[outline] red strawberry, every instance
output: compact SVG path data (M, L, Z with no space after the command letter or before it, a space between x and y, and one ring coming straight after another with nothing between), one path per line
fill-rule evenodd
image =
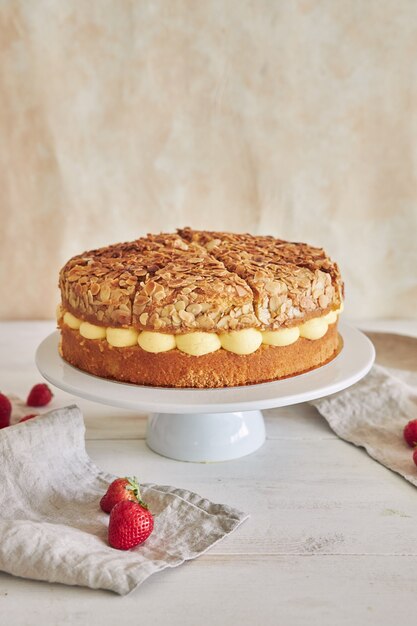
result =
M26 404L33 407L39 407L47 405L52 399L53 395L48 385L41 383L43 384L36 384L31 390L28 396Z
M30 414L25 416L19 420L19 423L24 422L38 416L38 414Z
M413 460L416 466L417 466L417 449L416 447L413 453Z
M103 511L109 513L115 505L122 501L132 501L138 503L140 500L140 495L139 486L136 478L119 478L113 481L109 486L105 495L101 498L100 505Z
M117 549L124 550L128 550L144 542L153 531L154 523L153 516L143 502L137 503L126 500L115 505L111 512L110 517L108 533L108 539L110 546Z
M6 427L10 425L10 419L12 408L11 404L8 398L4 394L0 393L0 429Z
M408 422L408 424L404 427L403 434L405 440L410 447L415 447L417 444L417 418Z

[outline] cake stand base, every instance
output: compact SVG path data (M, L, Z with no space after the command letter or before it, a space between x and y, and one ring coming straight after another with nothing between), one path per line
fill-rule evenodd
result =
M193 462L214 462L235 459L250 454L259 448L265 442L265 427L263 417L259 410L251 411L223 413L192 413L186 414L156 413L149 415L146 441L149 448L161 455L177 460Z

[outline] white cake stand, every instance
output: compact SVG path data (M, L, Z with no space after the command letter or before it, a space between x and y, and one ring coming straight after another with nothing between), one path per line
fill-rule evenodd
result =
M364 334L342 322L338 328L344 343L342 351L332 362L313 371L280 381L241 387L214 389L175 389L140 386L113 381L88 374L66 363L58 353L59 331L54 332L41 343L36 354L36 363L40 372L49 382L67 392L100 403L149 413L147 433L147 445L159 454L178 460L199 462L222 461L241 457L257 450L265 442L265 427L261 410L304 402L329 395L352 385L366 375L374 362L375 352L372 344Z

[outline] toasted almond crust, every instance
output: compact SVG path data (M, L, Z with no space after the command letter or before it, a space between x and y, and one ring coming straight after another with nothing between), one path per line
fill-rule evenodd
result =
M149 235L131 242L118 244L87 252L70 259L60 272L60 286L63 307L80 319L102 326L126 327L177 334L195 331L222 332L247 328L256 328L272 330L291 326L340 308L343 286L337 265L330 260L322 249L268 237L197 231L186 228L175 234Z
M296 325L301 317L305 321L328 310L340 307L343 285L337 264L332 262L323 249L314 247L307 244L280 240L270 236L256 236L245 234L199 231L187 228L177 231L185 240L202 246L211 254L223 262L225 266L247 282L254 295L254 311L263 328L277 329L283 326Z
M195 357L183 353L176 349L164 353L154 354L146 352L138 346L122 348L111 347L105 340L86 340L75 330L62 326L61 354L66 361L84 371L102 377L131 383L159 387L202 388L228 387L267 382L296 375L318 367L333 359L341 349L341 341L335 324L330 325L325 337L312 341L301 338L291 345L284 347L262 346L255 352L249 355L237 355L222 349L207 355Z

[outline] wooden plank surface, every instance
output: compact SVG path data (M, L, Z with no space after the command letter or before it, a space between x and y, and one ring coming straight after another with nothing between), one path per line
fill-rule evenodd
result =
M181 566L174 571L165 570L144 583L141 588L122 598L108 592L39 583L31 581L12 581L11 577L0 575L0 605L2 617L7 615L7 621L1 623L23 626L46 625L63 626L105 624L132 626L147 624L154 626L256 625L285 626L386 626L411 623L415 606L415 557L369 556L321 556L236 555L232 558L209 553L205 556Z

